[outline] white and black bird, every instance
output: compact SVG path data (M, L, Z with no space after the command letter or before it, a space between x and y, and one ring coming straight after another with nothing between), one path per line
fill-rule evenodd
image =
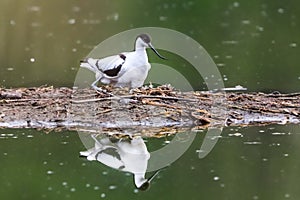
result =
M166 59L166 58L160 55L152 45L150 36L147 34L139 34L136 39L134 51L130 52L125 52L115 55L99 59L91 58L87 58L81 61L80 66L88 69L95 73L96 80L91 84L92 88L102 91L102 89L96 86L99 80L104 84L110 84L116 87L122 87L137 88L142 86L146 78L151 67L150 63L148 62L148 58L146 48L151 48L159 58Z

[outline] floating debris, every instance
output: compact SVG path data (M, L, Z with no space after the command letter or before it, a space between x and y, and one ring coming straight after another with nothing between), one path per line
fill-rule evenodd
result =
M107 197L106 196L106 194L105 193L101 193L100 197L103 198Z
M297 47L297 43L290 43L289 46L294 48Z
M98 186L94 186L93 189L95 190L99 190L101 188Z
M15 69L13 67L9 67L5 69L8 71L13 71Z
M277 9L278 13L282 14L286 11L282 8L278 8L278 11Z
M49 170L48 169L47 174L50 175L54 174L54 171Z
M72 18L68 20L68 24L71 24L72 25L76 23L76 19Z
M13 20L10 20L10 25L15 26L16 24L17 23Z
M32 6L28 7L28 10L34 12L38 12L42 9L41 8L40 6Z
M115 185L110 185L109 188L110 190L114 190L118 187Z

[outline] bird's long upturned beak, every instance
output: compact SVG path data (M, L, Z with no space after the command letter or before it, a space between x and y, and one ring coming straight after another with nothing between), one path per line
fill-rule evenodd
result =
M157 170L153 175L149 177L147 181L150 183L155 177L159 174L160 170Z
M153 50L156 55L162 59L166 60L167 58L164 57L160 55L157 51L152 45L151 43L148 44L149 48L151 48Z

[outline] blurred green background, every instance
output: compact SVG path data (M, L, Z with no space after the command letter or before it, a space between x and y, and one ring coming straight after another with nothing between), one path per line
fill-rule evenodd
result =
M300 2L295 0L282 1L278 0L259 0L247 1L215 0L197 1L159 0L147 1L143 0L129 1L90 0L86 1L70 0L61 1L23 0L0 0L0 85L7 87L38 86L43 84L58 86L72 86L79 66L79 60L87 55L100 42L113 35L129 29L148 26L170 28L181 32L191 37L200 43L212 57L217 65L224 79L226 87L242 85L252 91L275 91L288 92L299 91L300 75L299 57L300 29L299 24ZM185 65L171 59L168 65ZM155 37L153 41L155 46Z

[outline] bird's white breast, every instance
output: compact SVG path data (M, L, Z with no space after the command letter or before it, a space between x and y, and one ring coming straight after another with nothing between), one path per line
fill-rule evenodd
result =
M128 86L132 88L140 87L143 85L146 78L151 67L149 63L148 62L148 58L145 50L140 50L142 51L135 51L130 53L126 55L126 60L122 67L120 74L120 77L118 77L116 85L118 87Z

